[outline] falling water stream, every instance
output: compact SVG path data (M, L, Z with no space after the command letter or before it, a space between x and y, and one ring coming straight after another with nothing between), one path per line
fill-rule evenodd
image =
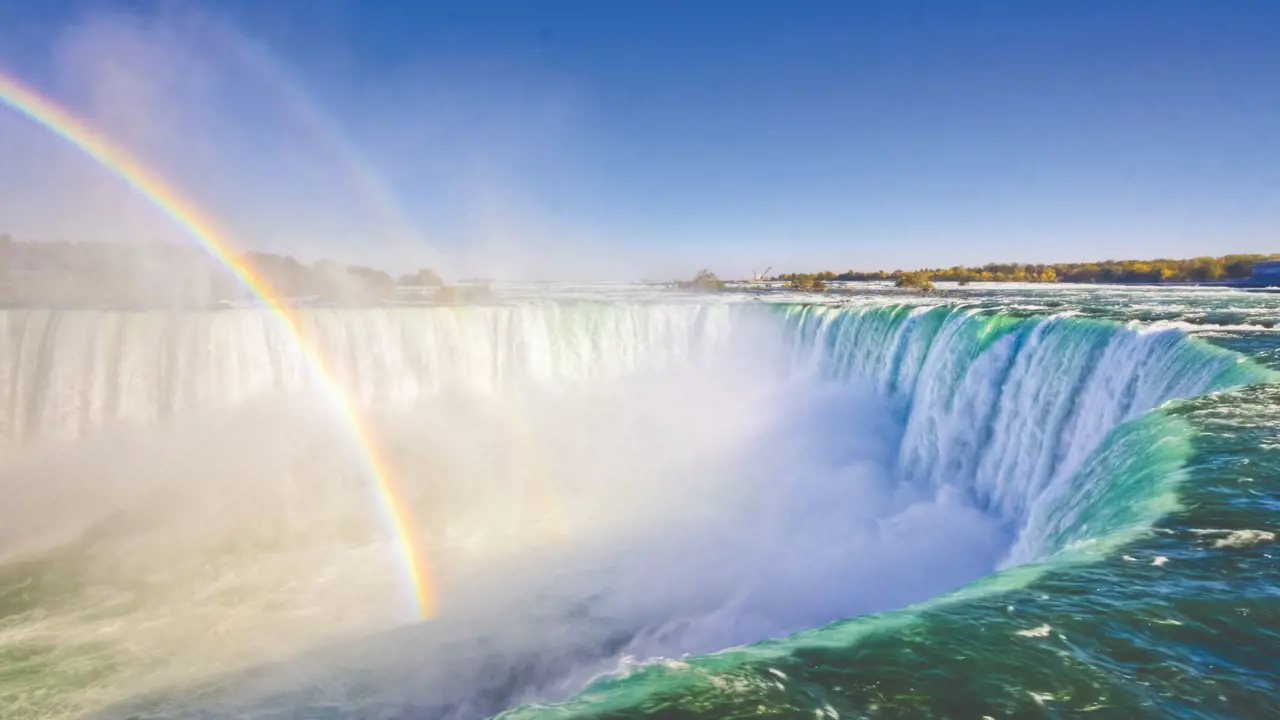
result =
M1280 311L1268 296L1003 289L926 297L878 292L824 299L785 295L707 299L613 291L512 295L492 306L302 310L302 328L367 415L414 519L439 595L439 617L416 619L391 534L347 428L318 400L299 350L261 310L173 313L0 310L0 706L10 718L415 717L804 714L820 717L1069 714L1104 708L1122 715L1249 715L1274 709L1277 575L1271 558L1280 404L1273 381L1280 344L1261 320Z

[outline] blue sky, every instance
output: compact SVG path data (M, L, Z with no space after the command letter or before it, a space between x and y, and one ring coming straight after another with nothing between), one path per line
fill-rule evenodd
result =
M0 66L41 87L148 158L219 219L242 245L387 265L431 263L457 274L661 278L709 266L731 276L771 264L786 270L911 267L994 261L1053 261L1280 250L1280 41L1280 2L578 2L438 3L299 0L163 3L54 0L44 3L0 2ZM11 115L0 115L0 226L21 237L163 237L173 229L82 159ZM229 36L269 57L273 75L226 49ZM282 102L281 81L309 98L311 118ZM360 184L343 152L378 182Z

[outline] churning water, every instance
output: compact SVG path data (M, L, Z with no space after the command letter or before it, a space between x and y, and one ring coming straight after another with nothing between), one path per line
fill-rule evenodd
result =
M1277 588L1271 550L1280 447L1273 334L1263 327L1280 302L1239 293L1052 291L1013 288L933 297L857 293L819 304L783 294L766 303L609 293L510 298L497 306L303 310L303 327L363 409L412 514L439 593L439 617L421 623L366 469L346 426L317 398L300 351L266 313L251 309L187 314L19 310L0 311L0 706L8 717L278 718L683 715L929 716L1079 713L1255 715L1275 708Z

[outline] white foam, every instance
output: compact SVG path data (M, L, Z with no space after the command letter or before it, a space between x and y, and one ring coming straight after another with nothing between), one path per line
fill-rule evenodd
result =
M1258 530L1239 530L1230 532L1225 538L1217 539L1214 543L1214 547L1221 548L1241 548L1273 541L1276 536L1274 532Z

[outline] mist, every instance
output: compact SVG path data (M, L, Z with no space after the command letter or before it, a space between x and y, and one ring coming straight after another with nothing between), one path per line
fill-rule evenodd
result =
M328 712L463 718L489 715L516 704L566 699L599 677L769 639L934 597L992 572L1154 523L1185 455L1185 437L1155 444L1149 432L1170 429L1154 407L1263 376L1233 354L1167 330L1152 332L1075 317L1025 318L950 308L789 306L641 294L617 300L532 300L498 306L299 308L293 333L265 311L148 312L0 310L0 488L0 566L5 612L0 648L36 659L17 692L55 700L63 716L262 717ZM434 588L436 615L424 621L368 456L306 357L308 347L320 352L333 382L354 406L399 501ZM1119 513L1094 512L1093 499L1112 490L1107 477L1160 477Z
M460 718L492 713L518 702L564 698L597 676L631 664L711 652L925 599L992 570L1012 540L1006 526L948 494L906 492L896 472L904 409L859 383L833 383L793 363L781 328L764 316L725 325L693 308L644 311L602 336L608 315L581 327L590 335L540 328L534 313L491 349L526 347L503 363L463 324L468 341L434 341L440 359L398 371L365 367L371 375L338 375L368 409L373 435L415 523L413 540L429 558L440 614L424 623L417 619L406 575L366 465L347 428L306 380L251 392L190 365L174 390L120 389L116 408L139 413L85 426L57 409L58 387L24 389L28 439L11 440L0 465L6 500L0 512L0 555L8 566L46 562L53 582L77 589L60 598L56 616L24 624L25 638L71 648L92 637L98 650L132 668L82 696L87 708L126 701L103 717L117 717L156 702L249 714L304 701L366 708L406 702ZM370 321L381 311L344 311L345 334ZM416 310L417 318L453 324L453 311ZM166 416L146 421L148 397L171 408ZM131 346L110 352L139 373ZM253 383L244 360L207 368L242 367L233 377ZM193 324L181 336L204 348L203 330ZM358 378L391 384L359 390ZM178 387L205 388L183 399Z

